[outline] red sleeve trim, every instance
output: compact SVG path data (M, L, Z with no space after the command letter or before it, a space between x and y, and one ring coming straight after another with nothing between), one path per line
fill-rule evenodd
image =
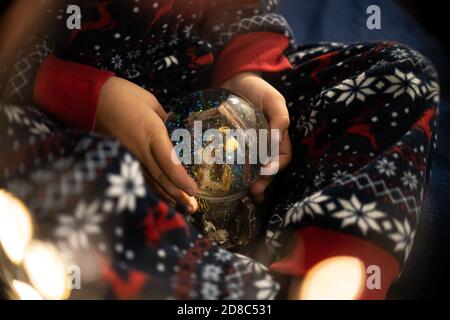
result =
M232 39L221 52L218 56L212 74L212 87L219 87L228 80L235 75L242 72L256 71L263 72L279 72L285 70L292 69L292 66L287 58L283 54L289 45L289 40L285 35L269 32L254 32L236 36Z
M314 266L325 259L337 256L351 256L356 257L364 263L366 268L371 265L376 265L380 267L381 273L381 289L374 289L370 290L366 287L360 299L385 299L388 290L391 285L399 275L399 264L395 258L386 251L367 241L353 236L329 230L313 227L308 227L297 232L291 254L285 258L272 264L271 269L280 273L295 276L302 276Z
M70 127L92 130L95 126L96 117L101 86L111 77L114 76L114 72L105 71L92 67L86 65L60 59L54 56L48 56L40 67L38 71L34 87L33 99L39 105L47 112Z

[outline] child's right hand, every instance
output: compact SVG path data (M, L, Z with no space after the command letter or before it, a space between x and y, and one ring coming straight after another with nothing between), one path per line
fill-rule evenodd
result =
M110 135L117 139L135 155L143 164L150 174L153 190L164 199L174 204L175 202L186 208L187 212L194 213L197 209L197 202L194 197L197 191L197 186L182 165L174 163L171 158L173 146L164 123L166 113L154 95L142 88L122 78L112 77L106 81L101 90L99 102L96 127L97 131Z

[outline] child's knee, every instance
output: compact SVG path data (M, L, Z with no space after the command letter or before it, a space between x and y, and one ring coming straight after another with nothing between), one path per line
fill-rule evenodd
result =
M401 43L390 41L386 41L382 42L378 42L375 48L379 60L383 60L392 66L401 68L406 71L413 72L419 79L423 78L424 81L429 80L438 80L437 72L432 62L421 53L410 47Z
M378 76L383 81L379 85L384 93L392 93L393 100L404 94L410 98L410 104L426 108L435 107L439 104L439 91L440 93L438 74L432 62L422 54L414 49L402 44L394 42L377 42L375 46L371 49L372 53L372 63L369 69L371 73Z

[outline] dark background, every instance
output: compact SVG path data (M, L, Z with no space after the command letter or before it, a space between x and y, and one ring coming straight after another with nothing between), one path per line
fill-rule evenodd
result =
M3 13L5 9L9 4L12 1L8 0L3 0L5 1L1 1L0 6L0 12Z
M448 3L444 1L407 0L397 0L397 2L409 12L431 35L437 38L444 48L446 50L447 56L450 56L450 33L449 23L450 11Z
M430 33L440 40L447 51L447 53L450 53L450 36L448 33L449 30L446 15L450 9L447 9L448 5L446 5L445 1L436 1L414 0L395 0L421 23L423 27L427 29ZM3 13L5 9L11 2L11 0L1 0L0 5L0 13ZM280 0L283 1L293 1L291 0Z

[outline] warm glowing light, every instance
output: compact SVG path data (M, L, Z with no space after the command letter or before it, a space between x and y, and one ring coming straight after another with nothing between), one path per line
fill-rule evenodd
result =
M365 275L364 262L354 257L340 256L324 260L313 267L306 275L300 289L299 298L303 300L351 300L359 298L363 290Z
M29 285L23 282L17 280L13 280L12 285L14 290L18 296L19 300L43 300L42 296L33 288Z
M68 275L65 263L58 250L53 245L39 241L32 241L26 251L24 262L24 267L29 278L32 284L45 299L58 300L67 299L70 294L70 289L68 285Z
M31 215L28 210L22 202L11 194L3 190L0 190L0 243L7 256L13 263L17 264L21 263L24 257L26 249L32 237L33 232Z

